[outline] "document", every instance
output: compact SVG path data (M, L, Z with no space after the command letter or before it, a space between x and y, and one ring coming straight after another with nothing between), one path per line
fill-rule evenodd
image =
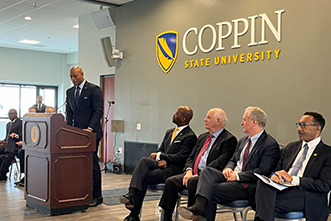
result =
M283 183L281 184L273 181L269 178L263 175L262 175L255 173L253 174L256 176L265 183L281 191L289 187L296 186L290 183Z

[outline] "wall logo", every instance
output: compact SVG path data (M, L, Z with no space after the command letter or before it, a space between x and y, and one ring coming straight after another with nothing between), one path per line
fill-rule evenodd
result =
M178 50L178 32L176 31L167 31L160 34L156 37L156 57L159 64L159 65L164 72L167 73L170 71L174 64L177 58Z

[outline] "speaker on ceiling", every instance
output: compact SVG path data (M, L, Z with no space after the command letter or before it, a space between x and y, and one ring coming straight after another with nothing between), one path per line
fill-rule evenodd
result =
M110 27L115 25L114 21L111 15L110 8L105 8L98 11L94 12L91 13L93 21L95 25L98 30L105 28Z
M101 43L103 54L103 56L107 65L110 67L116 66L115 65L115 59L112 59L112 54L113 56L112 50L113 50L111 41L110 37L105 37L101 39Z

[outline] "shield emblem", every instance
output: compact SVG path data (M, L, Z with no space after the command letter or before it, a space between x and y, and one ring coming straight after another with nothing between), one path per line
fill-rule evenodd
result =
M178 52L178 32L174 31L167 31L160 34L156 37L156 56L158 63L161 68L166 74L170 71L176 60Z

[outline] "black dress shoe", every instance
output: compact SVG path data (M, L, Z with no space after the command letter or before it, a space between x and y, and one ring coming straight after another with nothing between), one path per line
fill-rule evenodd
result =
M129 215L126 217L125 217L123 221L140 221L140 219L138 218L133 217Z
M181 205L178 209L178 213L184 218L190 220L205 220L205 212L201 210L200 210L194 205L190 207L183 207Z
M94 207L99 205L103 203L103 197L102 196L100 197L94 198L91 204L89 204L89 207Z
M16 185L22 186L23 183L23 187L25 183L24 178L24 177L19 181L13 183Z
M125 204L126 207L130 209L133 208L134 208L134 197L132 193L128 193L124 195L120 195L119 198L119 202L123 204Z

